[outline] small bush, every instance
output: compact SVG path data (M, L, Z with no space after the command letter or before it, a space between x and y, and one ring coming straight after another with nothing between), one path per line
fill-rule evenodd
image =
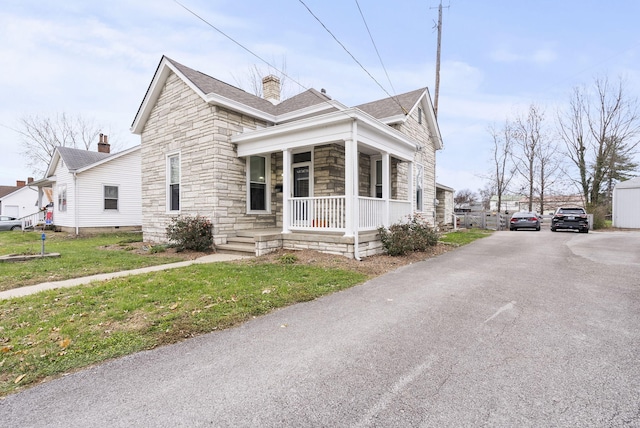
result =
M606 217L608 213L608 208L603 205L588 205L587 208L587 212L593 214L593 223L591 226L594 230L606 228Z
M169 225L166 229L166 233L168 238L174 245L177 251L191 250L198 251L207 251L213 247L213 238L212 225L210 221L204 217L200 216L179 216L172 219Z
M428 247L435 246L438 241L439 235L428 223L418 216L409 217L409 221L405 223L396 223L392 225L388 229L381 227L377 230L380 234L383 247L387 253L392 256L401 256L411 252L427 251Z
M279 259L280 263L285 264L294 264L298 259L294 254L286 253L288 254L283 254Z
M153 245L155 246L151 246L148 251L149 251L150 254L162 253L166 251L166 247L162 245Z

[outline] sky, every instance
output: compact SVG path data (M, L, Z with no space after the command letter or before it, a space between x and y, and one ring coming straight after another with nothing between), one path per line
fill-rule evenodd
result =
M266 74L270 68L286 72L283 95L290 96L309 88L325 89L330 96L349 107L425 87L435 95L438 0L272 0L267 2L252 0L110 0L3 0L0 12L0 185L11 185L34 176L21 152L20 119L30 117L78 116L97 125L108 135L114 152L139 144L139 137L129 130L162 55L251 92L250 71L254 66ZM524 112L533 103L541 107L550 125L569 100L573 87L592 85L596 78L625 79L631 99L640 96L640 33L637 29L640 4L637 0L596 1L592 0L443 0L443 13L438 121L445 148L437 153L436 182L458 190L483 188L490 165L492 140L488 128Z

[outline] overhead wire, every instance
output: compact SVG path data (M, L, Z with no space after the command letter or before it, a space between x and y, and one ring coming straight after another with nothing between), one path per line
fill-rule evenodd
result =
M408 112L397 99L397 97L391 95L377 80L355 57L346 47L320 19L307 5L303 0L298 0L316 20L332 37L343 49L378 86L397 104L406 115Z
M277 71L300 87L306 90L310 90L310 89L289 75L254 52L235 39L224 32L189 8L177 0L173 1L188 12L213 29L238 46L245 51L271 68ZM328 103L327 99L313 92L317 97Z
M355 0L359 12L369 36L377 55L381 65L384 71L391 88L395 97L396 91L392 83L389 75L383 61L376 44L360 6L358 0Z

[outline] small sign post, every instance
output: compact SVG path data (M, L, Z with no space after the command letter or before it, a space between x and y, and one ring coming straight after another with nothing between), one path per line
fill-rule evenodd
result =
M42 244L41 255L42 256L44 256L45 252L45 242L46 236L44 232L41 235Z

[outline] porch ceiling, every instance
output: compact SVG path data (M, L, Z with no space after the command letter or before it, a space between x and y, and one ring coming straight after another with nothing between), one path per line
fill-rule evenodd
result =
M409 161L413 159L417 144L406 136L364 113L353 109L337 112L240 134L233 136L230 141L237 144L239 157L243 157L332 143L342 143L352 139L354 121L357 125L357 137L359 151L369 154L388 153L395 157Z

